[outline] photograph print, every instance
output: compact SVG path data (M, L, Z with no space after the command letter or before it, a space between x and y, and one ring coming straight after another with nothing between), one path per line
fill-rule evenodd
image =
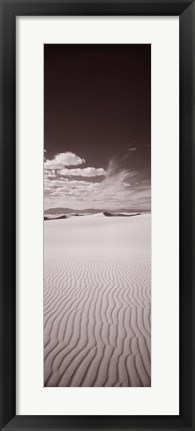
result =
M44 300L44 387L151 387L151 381L151 44L45 44L44 49Z

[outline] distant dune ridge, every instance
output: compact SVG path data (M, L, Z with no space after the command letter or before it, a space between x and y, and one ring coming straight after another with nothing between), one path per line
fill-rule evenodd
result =
M66 215L62 215L58 216L59 215L53 216L54 215L50 216L44 216L44 220L46 221L47 220L56 220L61 219L65 219L68 217Z
M151 214L144 214L122 217L122 212L114 217L103 213L96 217L87 214L83 217L68 217L67 219L49 220L44 225L44 382L44 386L79 387L113 387L117 386L130 387L146 387L151 386L151 361L150 357L151 327Z
M106 211L102 213L105 215L103 216L112 217L130 217L135 216L140 214L138 213L115 213Z
M149 212L147 211L141 211L138 209L134 210L134 212L132 212L132 210L125 208L118 210L113 210L101 209L101 210L96 208L80 209L60 208L49 208L44 210L44 214L47 216L48 215L54 215L73 214L71 215L94 214L108 212L113 214L120 213L132 214L143 213Z
M72 216L82 216L89 215L89 213L71 213L63 214L59 215L58 213L54 214L52 211L52 213L45 216L44 215L44 220L50 220L65 219ZM105 212L98 212L96 213L92 212L93 215L98 216L105 215L103 216L110 217L130 217L139 215L141 213L133 213L123 212L119 213L115 212L103 211Z

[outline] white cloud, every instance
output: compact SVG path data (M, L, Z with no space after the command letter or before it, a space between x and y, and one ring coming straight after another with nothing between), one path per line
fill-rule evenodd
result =
M56 176L55 170L50 170L44 169L44 178L55 178Z
M54 178L56 179L49 178L45 178L44 185L44 187L50 187L54 189L58 187L63 187L64 189L68 189L72 188L76 189L83 188L90 188L94 186L98 186L101 184L99 183L93 183L88 181L80 180L71 180L67 178Z
M46 160L44 163L44 168L48 170L54 169L57 170L62 169L66 166L71 166L80 165L86 162L85 161L85 160L80 158L80 157L75 154L71 152L66 152L64 153L60 153L56 155L55 155L54 159L50 160Z
M86 167L88 168L81 168L69 169L65 168L59 171L59 174L66 176L77 176L90 177L101 176L105 176L106 174L105 170L102 168Z

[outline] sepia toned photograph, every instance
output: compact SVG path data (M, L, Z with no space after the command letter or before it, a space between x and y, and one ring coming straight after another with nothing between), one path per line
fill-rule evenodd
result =
M151 387L151 381L151 44L57 44L44 44L44 291L43 295L44 317L44 387Z

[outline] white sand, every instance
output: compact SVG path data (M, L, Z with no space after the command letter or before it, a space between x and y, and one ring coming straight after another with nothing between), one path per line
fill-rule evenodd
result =
M62 220L44 221L44 302L45 386L151 386L150 341L150 312L151 238L151 216L148 214L131 217L115 217L95 216L72 217Z

